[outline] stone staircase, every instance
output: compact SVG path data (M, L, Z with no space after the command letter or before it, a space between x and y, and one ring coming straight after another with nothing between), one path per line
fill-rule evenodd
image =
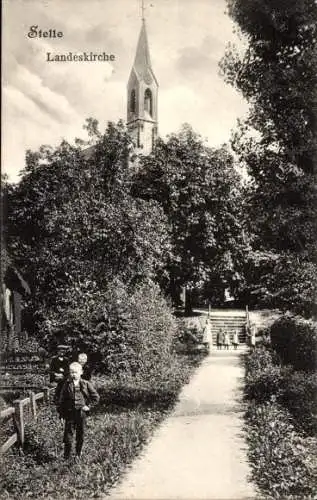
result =
M216 309L212 309L209 315L210 321L210 325L212 336L212 341L213 345L216 345L217 337L218 332L222 329L224 332L228 332L231 340L234 332L238 331L239 344L246 344L246 319L247 319L245 310Z

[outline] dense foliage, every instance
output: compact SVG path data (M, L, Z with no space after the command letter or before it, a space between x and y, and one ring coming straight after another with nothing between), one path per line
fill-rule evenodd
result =
M30 330L40 331L43 337L48 332L47 319L56 318L52 332L57 339L72 330L72 337L79 336L80 341L92 324L91 315L98 316L101 303L108 300L112 301L111 292L117 283L121 284L129 298L141 283L153 281L164 265L169 244L165 217L160 207L153 202L133 198L130 193L131 176L133 171L129 158L131 147L130 139L122 123L115 125L110 122L104 134L100 133L93 122L88 120L88 128L95 145L83 149L82 145L73 146L63 141L56 149L44 146L36 152L27 152L26 167L19 184L11 188L9 194L9 209L8 246L13 259L30 285L32 292L28 306L25 311L25 326Z
M0 216L1 232L1 260L0 264L1 280L1 286L5 275L10 262L10 260L6 246L7 222L7 206L8 188L9 188L6 176L1 173L1 212Z
M275 351L271 351L264 347L257 348L255 352L247 357L246 362L246 375L245 394L248 400L258 403L265 403L273 400L284 406L294 419L294 425L299 432L310 435L315 435L317 432L317 421L315 411L317 402L316 398L317 390L317 374L313 372L309 373L302 371L295 370L292 365L283 365Z
M159 288L152 283L138 285L131 291L121 282L117 281L111 283L102 291L90 283L75 290L66 290L64 302L60 304L57 311L51 310L41 326L41 331L48 346L52 342L59 340L67 343L72 346L74 350L79 349L89 353L94 365L104 372L111 374L129 373L135 375L152 376L154 370L159 376L163 362L165 369L168 359L171 363L173 339L176 331L176 325L165 301L161 295Z
M267 0L228 0L229 14L238 25L247 46L243 55L233 47L229 48L221 64L226 80L240 91L250 104L250 114L240 125L233 138L232 145L241 162L248 170L250 181L245 193L246 226L251 237L254 254L249 261L248 285L244 291L244 297L248 296L249 287L253 293L250 297L251 301L276 306L309 316L316 313L316 253L317 215L316 150L317 139L316 114L317 58L316 46L317 30L317 4L312 0L278 0L274 2Z
M302 370L308 372L317 371L317 360L316 356L317 342L317 326L315 322L288 314L283 316L272 324L269 332L273 348L280 358L283 364L289 364L293 366L295 370Z
M35 293L39 290L42 296L38 300L52 302L58 293L60 285L74 285L83 278L95 280L101 288L106 281L118 276L126 283L136 282L153 275L155 267L160 265L166 236L163 217L158 207L132 198L129 193L129 181L131 174L129 159L130 140L122 124L109 124L107 130L99 139L95 146L85 151L64 142L54 150L48 147L41 148L38 153L27 153L27 164L23 177L9 197L9 227L10 249L18 266L23 270Z
M228 287L234 292L243 279L240 270L246 247L241 226L241 185L240 178L234 167L233 157L225 147L215 150L206 146L199 135L195 133L189 125L184 125L179 133L170 135L166 141L158 140L153 153L142 158L134 180L134 193L146 200L155 200L162 208L171 228L171 249L167 266L167 279L163 284L175 299L181 287L187 287L187 299L190 295L190 290L195 287L204 285L208 290L209 299L218 296L218 300L223 301L224 288Z
M311 498L314 494L316 487L316 469L315 454L317 430L316 410L317 374L294 370L294 366L281 364L281 358L275 350L263 346L257 348L246 357L245 395L248 402L248 406L246 414L247 436L253 478L259 487L262 495L277 498ZM276 329L273 323L272 332ZM299 328L298 337L302 333Z
M317 475L315 456L316 439L302 436L294 429L292 417L284 407L274 402L258 403L250 406L246 417L247 427L247 439L249 446L249 456L252 467L252 477L261 492L261 497L290 499L301 498L313 498L317 487L316 479Z

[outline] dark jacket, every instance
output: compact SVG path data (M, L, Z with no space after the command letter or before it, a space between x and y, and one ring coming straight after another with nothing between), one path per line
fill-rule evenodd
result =
M67 358L63 356L57 356L52 359L50 366L50 382L54 382L59 381L57 380L55 375L56 373L61 374L65 377L67 376L68 372L68 368L69 362Z
M55 402L59 414L61 418L66 418L71 416L75 407L75 393L73 381L71 379L67 379L63 384L61 388L55 392ZM86 380L81 379L79 385L81 392L83 395L86 405L90 407L96 405L99 401L100 397L96 390L90 382Z
M90 381L92 377L92 367L87 363L81 368L83 368L83 372L81 376L81 378L85 380Z

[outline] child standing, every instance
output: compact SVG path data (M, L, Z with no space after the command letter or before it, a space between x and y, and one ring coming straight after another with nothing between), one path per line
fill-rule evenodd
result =
M225 349L229 350L230 342L229 334L227 331L224 336L224 343Z
M92 369L90 365L88 363L88 357L86 353L79 353L78 358L78 362L82 367L83 372L82 373L81 378L86 380L90 381L92 376Z
M232 342L233 345L235 350L237 349L239 342L238 336L238 332L236 330L233 335Z
M85 431L87 414L92 406L99 402L99 396L96 390L90 382L81 378L82 372L82 366L77 362L72 362L69 367L69 377L64 383L60 390L56 394L56 400L57 410L61 418L65 420L64 433L64 459L70 458L72 447L73 434L76 433L76 456L78 460L81 455Z
M222 329L221 328L217 335L217 347L220 351L221 350L225 340L225 335Z

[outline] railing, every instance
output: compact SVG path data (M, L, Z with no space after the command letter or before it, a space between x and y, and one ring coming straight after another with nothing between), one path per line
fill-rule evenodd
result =
M257 339L257 334L259 329L254 321L252 323L250 320L250 315L248 305L246 307L246 324L245 328L246 330L247 342L251 345L255 346L259 339L258 337Z
M6 372L11 373L43 372L47 371L49 363L45 358L45 357L34 352L11 351L9 352L4 352L0 354L0 373Z
M24 409L26 406L30 406L32 419L35 419L37 414L37 401L43 400L44 402L49 404L50 400L50 392L55 389L45 387L42 391L36 394L31 392L29 397L13 401L13 406L5 409L0 412L0 420L2 421L6 418L12 418L14 426L16 430L0 448L0 453L3 454L16 443L20 446L24 446L25 436L25 426Z
M246 305L246 332L249 333L251 328L250 317L249 312L248 305Z

